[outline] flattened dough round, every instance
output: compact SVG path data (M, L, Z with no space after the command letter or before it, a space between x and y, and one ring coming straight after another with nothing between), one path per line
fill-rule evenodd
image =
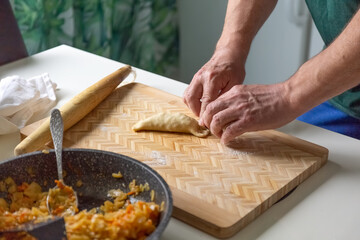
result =
M135 131L148 130L171 132L190 133L198 137L204 137L209 136L210 132L207 128L200 126L196 120L182 113L160 113L138 122L131 128Z

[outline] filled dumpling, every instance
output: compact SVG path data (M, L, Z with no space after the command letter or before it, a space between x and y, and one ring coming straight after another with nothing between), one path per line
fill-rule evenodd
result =
M196 120L182 113L160 113L138 122L131 128L135 131L148 130L171 132L190 133L198 137L204 137L209 136L210 132L207 128L200 126Z

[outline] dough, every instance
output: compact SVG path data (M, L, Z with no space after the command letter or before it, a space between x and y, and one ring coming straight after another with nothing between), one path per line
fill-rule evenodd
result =
M207 128L200 126L196 120L184 114L180 113L159 113L137 123L131 128L135 131L148 130L162 131L169 132L173 132L190 133L198 137L204 137L209 136L210 132Z

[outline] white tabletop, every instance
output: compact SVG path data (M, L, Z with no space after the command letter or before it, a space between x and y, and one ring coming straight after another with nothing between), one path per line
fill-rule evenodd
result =
M231 239L270 239L283 240L296 239L302 240L307 239L360 239L359 217L360 213L360 141L355 139L300 122L295 121L278 130L283 132L320 145L329 149L329 159L326 165L303 183L287 198L273 206ZM11 75L19 75L26 78L48 72L52 80L57 83L59 88L57 92L58 100L57 107L61 106L76 94L117 69L124 64L88 53L68 46L63 45L19 61L9 64L0 67L0 78ZM136 81L168 92L181 97L187 85L183 83L135 68L137 77ZM182 222L172 218L161 239L177 240L182 239L214 239L214 238ZM0 136L0 160L6 159L13 156L13 150L19 141L19 133ZM39 120L45 116L38 116Z

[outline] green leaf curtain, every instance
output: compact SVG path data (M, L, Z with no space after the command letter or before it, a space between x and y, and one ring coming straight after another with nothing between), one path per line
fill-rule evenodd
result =
M169 76L178 70L179 42L177 11L176 0L25 0L10 0L29 54L33 54L61 44L65 44L132 65L149 71Z

